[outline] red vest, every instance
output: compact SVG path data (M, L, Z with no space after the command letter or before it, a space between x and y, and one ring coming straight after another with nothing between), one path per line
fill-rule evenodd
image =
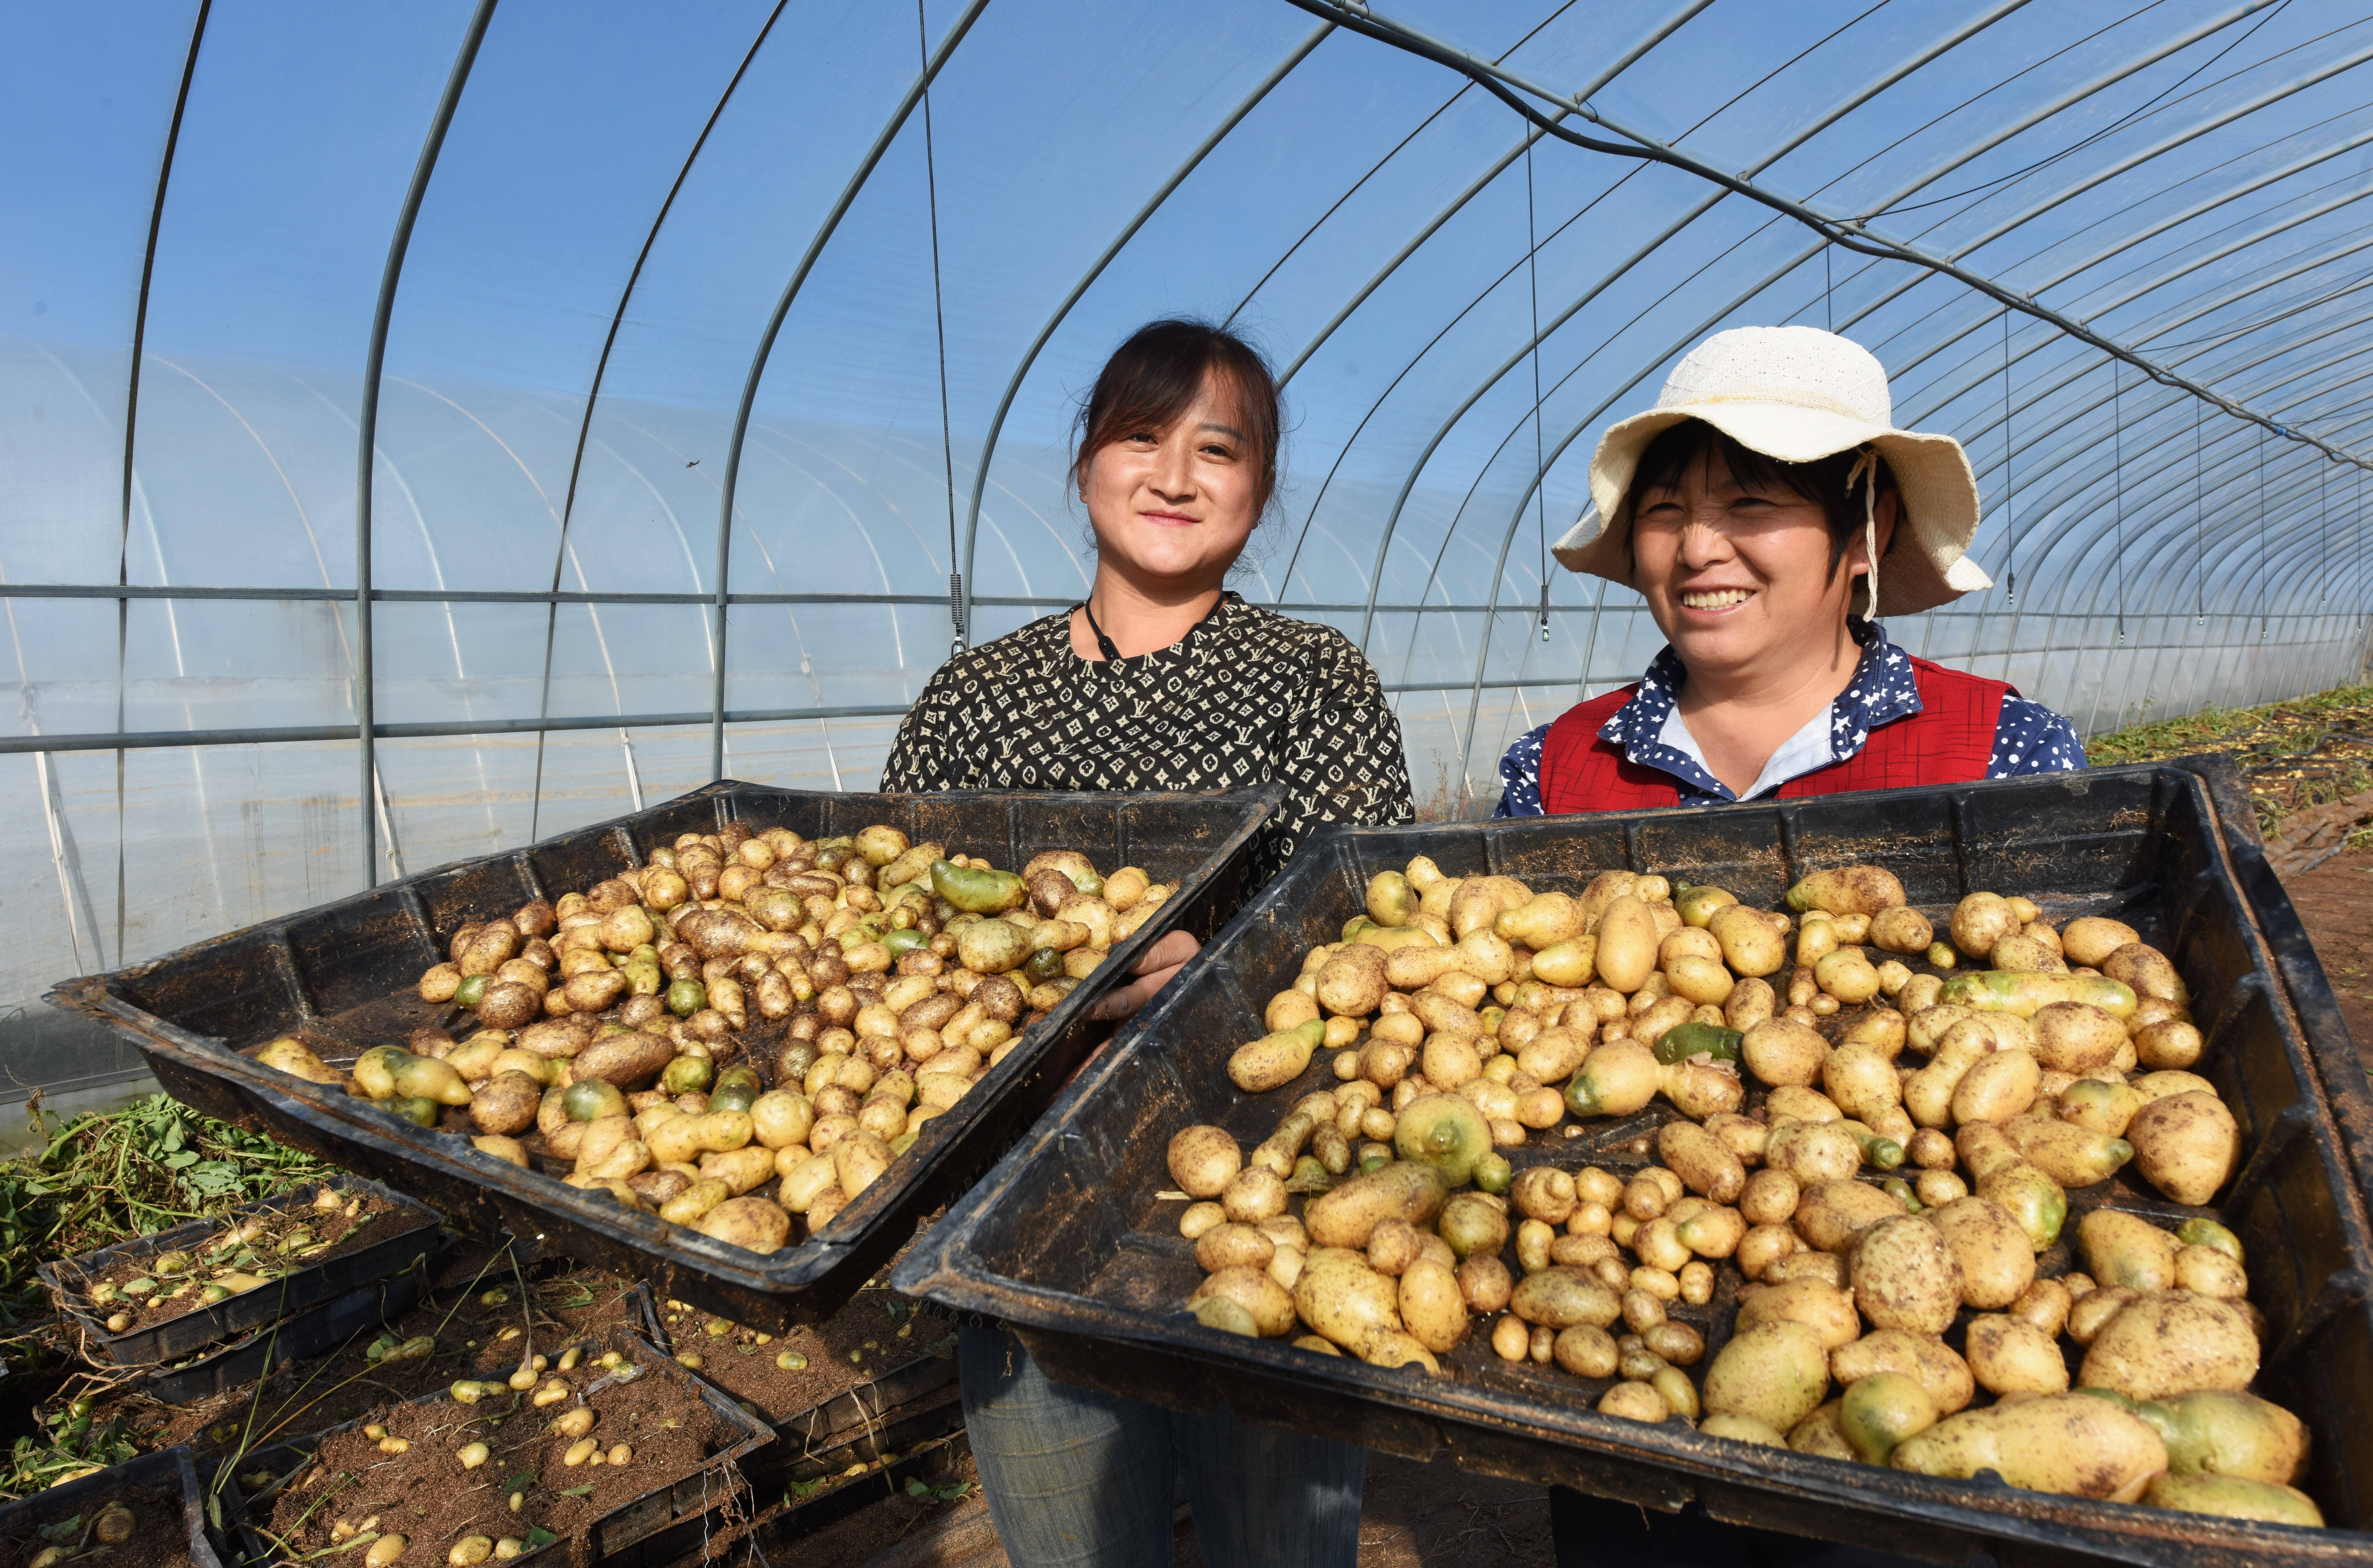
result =
M1911 661L1923 709L1873 730L1858 754L1790 780L1776 791L1780 798L1981 780L1992 760L2002 702L2015 688L1914 658ZM1679 781L1666 772L1632 763L1598 731L1639 691L1636 684L1577 705L1554 722L1545 739L1539 776L1540 798L1545 813L1622 811L1679 804Z

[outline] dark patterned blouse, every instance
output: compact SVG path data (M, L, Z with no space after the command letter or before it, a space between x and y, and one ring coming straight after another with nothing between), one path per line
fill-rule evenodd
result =
M885 793L967 789L1145 792L1244 789L1279 780L1289 791L1282 813L1256 839L1246 869L1247 893L1268 883L1321 823L1390 824L1415 818L1399 727L1374 669L1342 633L1247 604L1229 591L1208 617L1174 646L1108 662L1084 660L1072 651L1069 611L1043 618L943 664L902 723L881 778Z

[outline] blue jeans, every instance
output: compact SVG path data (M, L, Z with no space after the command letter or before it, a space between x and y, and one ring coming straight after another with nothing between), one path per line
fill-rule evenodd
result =
M1714 1520L1695 1502L1670 1515L1555 1486L1549 1491L1553 1548L1559 1568L1923 1568L1915 1560L1873 1550L1826 1542Z
M1174 1498L1183 1480L1204 1562L1218 1568L1355 1568L1366 1454L1363 1448L1238 1423L1224 1403L1208 1414L1193 1415L1050 1381L1014 1338L999 1330L965 1327L960 1330L960 1374L967 1433L993 1521L1013 1568L1168 1568L1173 1561Z

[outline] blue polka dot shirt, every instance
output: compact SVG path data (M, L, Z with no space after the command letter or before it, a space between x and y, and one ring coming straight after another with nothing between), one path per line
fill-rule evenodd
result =
M1731 803L1740 799L1691 755L1662 740L1687 673L1669 645L1651 663L1634 697L1613 715L1599 732L1635 764L1663 771L1677 779L1682 805ZM1872 729L1922 710L1910 657L1889 641L1877 623L1850 618L1849 630L1863 649L1853 678L1830 706L1829 755L1817 766L1853 756L1865 745ZM2082 769L2087 766L2082 743L2069 720L2040 704L2006 695L2001 708L1987 778ZM1549 723L1526 731L1509 749L1499 765L1504 790L1493 815L1500 817L1542 814L1538 776ZM1757 798L1773 793L1787 778L1772 779Z

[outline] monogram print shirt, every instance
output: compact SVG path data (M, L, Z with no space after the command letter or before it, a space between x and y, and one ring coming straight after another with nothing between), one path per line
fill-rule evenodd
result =
M885 793L968 789L1140 792L1233 790L1282 781L1289 794L1281 812L1255 841L1246 868L1247 892L1267 883L1322 823L1392 824L1415 818L1399 726L1373 668L1348 638L1334 629L1253 607L1230 591L1205 620L1172 647L1117 661L1083 660L1071 649L1070 612L1054 614L952 659L936 673L901 726L882 776Z

